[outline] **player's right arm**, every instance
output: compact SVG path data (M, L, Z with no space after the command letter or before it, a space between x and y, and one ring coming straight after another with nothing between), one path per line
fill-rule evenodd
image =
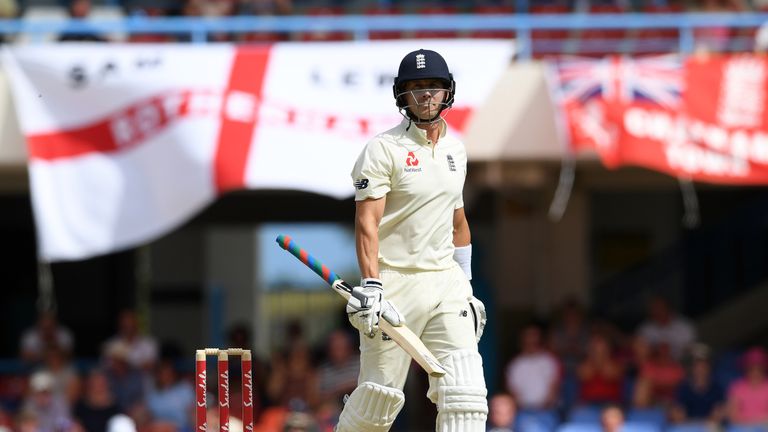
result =
M356 251L360 270L362 278L379 278L378 258L379 248L379 242L378 229L384 210L386 201L386 197L374 199L367 199L360 201L356 201L355 231Z
M355 237L357 257L362 278L379 278L378 258L379 252L379 226L385 209L386 195L391 189L393 165L392 158L383 139L378 137L370 141L365 147L359 156L351 173L355 191L356 210L355 219Z
M392 160L382 139L378 136L368 143L358 158L352 173L353 182L355 189L356 212L355 217L355 239L357 256L362 278L360 287L354 287L348 301L346 310L353 326L369 337L373 337L378 330L379 315L383 317L394 326L402 325L405 319L390 302L383 298L383 285L379 277L378 257L379 253L379 225L384 213L387 193L391 190Z

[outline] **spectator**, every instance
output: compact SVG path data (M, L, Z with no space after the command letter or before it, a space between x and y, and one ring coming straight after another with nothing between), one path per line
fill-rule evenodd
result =
M72 421L69 414L69 410L63 397L54 393L55 378L48 372L39 371L31 375L30 382L30 391L22 412L26 412L35 417L37 425L37 432L57 432L63 429L67 429L71 427Z
M49 374L53 380L53 394L64 401L68 407L74 406L75 401L79 398L80 386L80 379L77 372L69 360L69 355L57 347L51 347L46 350L43 366L41 370Z
M329 336L327 342L327 360L318 369L318 386L317 393L320 401L332 400L340 406L343 396L350 393L356 388L360 367L359 358L356 354L349 334L344 330L335 330Z
M190 408L195 405L195 394L192 385L188 382L180 380L176 369L172 361L167 359L160 361L156 367L154 385L147 398L147 405L153 418L157 421L172 423L179 430L187 430L192 429Z
M607 338L601 334L592 334L587 347L587 356L580 364L577 371L579 382L579 399L580 403L599 405L609 403L617 404L621 402L623 373L623 367L615 357L609 342Z
M766 377L766 367L768 367L768 355L762 347L755 347L748 350L741 359L744 370L744 377L731 384L728 393L728 412L731 422L740 425L755 425L768 423L768 381Z
M111 349L112 345L117 344L121 344L128 349L127 360L131 366L148 372L152 371L158 356L158 345L154 338L150 336L141 334L139 328L139 319L135 310L131 309L127 309L120 312L118 322L118 333L105 342L104 349L105 353Z
M50 348L57 348L68 354L72 353L74 343L72 335L69 329L60 325L57 320L56 315L53 311L42 311L39 315L36 325L23 333L21 340L21 359L27 362L34 363L42 361L45 352Z
M649 306L649 314L648 319L639 327L638 334L646 340L652 345L663 343L668 345L674 359L681 360L683 355L694 341L696 337L695 330L688 320L676 313L665 298L657 296L651 299Z
M621 432L624 424L624 414L621 408L617 405L607 405L602 411L600 420L602 432Z
M513 397L507 393L497 393L490 398L489 403L488 432L513 432L516 414L516 405Z
M147 377L130 362L130 349L124 344L119 342L110 344L104 360L104 371L106 375L118 406L124 412L130 412L133 407L142 402L146 393Z
M297 399L309 405L313 404L316 399L314 391L317 387L317 375L311 363L309 349L304 343L292 343L287 354L283 355L279 353L274 353L267 381L267 395L274 404L286 406L292 400Z
M625 352L623 357L625 366L626 378L627 378L633 381L639 377L642 366L651 358L651 344L643 337L639 335L635 335L631 340L627 351Z
M101 369L94 369L89 374L86 380L84 395L76 405L74 411L74 415L86 431L102 431L107 430L107 425L110 419L121 412L117 405L111 392L106 374Z
M676 394L676 403L670 413L670 419L674 422L708 422L714 425L719 424L724 417L723 404L725 397L724 391L720 385L713 380L709 347L702 344L694 344L691 350L687 379L678 387Z
M88 18L90 14L92 5L91 0L72 0L69 5L68 10L70 18L81 20ZM102 36L97 34L93 31L83 31L85 32L71 33L65 33L58 38L60 42L78 41L95 42L105 42L108 40Z
M318 367L317 378L317 387L312 393L318 396L313 407L318 425L322 430L328 429L332 430L333 426L337 423L342 406L342 399L345 394L349 394L356 388L360 369L359 357L356 353L350 334L345 330L339 329L330 333L327 339L326 348L326 360Z
M586 353L586 349L590 335L583 308L576 299L571 299L564 304L559 319L550 334L550 345L553 352L562 362L565 374L574 375L578 366L583 359Z
M539 409L552 408L557 401L559 377L559 367L556 358L544 349L542 341L542 329L535 325L528 325L521 333L521 353L508 364L506 371L506 380L507 390L514 396L520 409Z
M27 410L22 410L19 414L16 419L17 426L15 430L19 432L40 432L40 427L39 420L37 414L34 413Z
M634 403L637 408L645 408L656 405L669 405L674 402L675 392L685 376L685 372L682 366L671 354L671 349L667 343L661 342L652 346L651 357L642 365L635 389Z

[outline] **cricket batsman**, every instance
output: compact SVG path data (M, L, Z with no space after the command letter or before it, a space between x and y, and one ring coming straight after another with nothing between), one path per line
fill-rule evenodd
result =
M388 431L404 403L403 389L411 359L405 352L378 329L378 319L385 319L395 326L407 324L423 341L448 372L443 378L430 377L428 396L438 409L436 430L442 432L484 432L488 409L482 361L477 346L485 324L485 307L474 297L471 285L471 236L464 210L462 193L467 169L467 158L463 143L447 133L447 124L440 115L454 103L455 82L443 57L435 51L419 50L407 54L400 64L393 88L396 104L404 119L400 124L370 140L358 158L352 172L356 195L355 235L357 256L362 278L360 286L355 287L346 308L351 324L361 332L361 369L357 387L347 399L337 427L338 432L371 432Z

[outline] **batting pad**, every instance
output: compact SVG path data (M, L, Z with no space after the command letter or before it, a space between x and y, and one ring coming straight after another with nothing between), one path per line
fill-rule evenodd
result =
M439 359L448 373L437 381L438 392L437 399L438 412L436 428L437 432L484 432L488 413L487 396L482 366L482 358L475 350L459 350Z
M370 382L363 382L354 390L346 402L336 429L337 432L385 432L389 430L404 404L404 395L401 390Z

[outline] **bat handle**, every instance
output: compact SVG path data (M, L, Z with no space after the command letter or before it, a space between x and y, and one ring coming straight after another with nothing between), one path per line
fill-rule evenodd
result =
M290 236L284 235L280 235L276 238L276 242L284 249L293 255L325 280L329 285L333 285L335 281L342 279L339 275L332 271L295 242Z

